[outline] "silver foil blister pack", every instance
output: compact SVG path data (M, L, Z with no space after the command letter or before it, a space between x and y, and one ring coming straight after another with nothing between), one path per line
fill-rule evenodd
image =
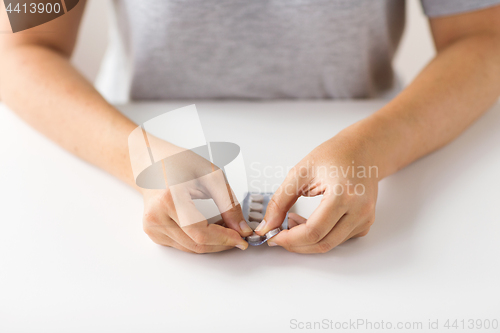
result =
M242 206L243 214L251 229L255 230L264 217L270 200L272 196L272 193L248 193L243 201ZM258 236L255 232L244 239L252 246L256 246L261 245L278 234L281 230L288 229L288 214L287 214L281 226L271 230L263 236Z

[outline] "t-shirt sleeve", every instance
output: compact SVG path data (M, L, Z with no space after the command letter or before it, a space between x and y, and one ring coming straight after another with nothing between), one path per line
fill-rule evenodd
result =
M425 13L428 17L433 17L446 16L458 14L483 9L497 5L500 5L500 0L421 0L422 5Z

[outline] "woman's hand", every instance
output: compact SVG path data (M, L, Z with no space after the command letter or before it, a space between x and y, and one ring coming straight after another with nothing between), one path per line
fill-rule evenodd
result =
M203 253L224 251L236 247L245 250L249 245L242 237L250 235L252 231L245 221L240 206L226 181L223 172L209 161L190 151L184 151L162 161L163 166L168 182L166 189L143 190L144 202L145 209L143 223L144 230L155 243L179 249L186 252ZM193 199L209 199L213 199L221 213L222 219L219 224L210 224L194 205Z
M338 135L316 148L294 167L288 174L284 182L273 196L268 206L264 220L256 231L260 235L280 226L284 219L286 214L300 196L311 196L324 195L320 204L308 220L292 212L288 215L289 221L289 230L284 230L268 242L270 246L280 245L292 252L305 253L325 253L349 239L355 237L361 237L366 235L374 221L378 187L378 167L371 164L370 154L363 149L361 145L354 143L347 137Z

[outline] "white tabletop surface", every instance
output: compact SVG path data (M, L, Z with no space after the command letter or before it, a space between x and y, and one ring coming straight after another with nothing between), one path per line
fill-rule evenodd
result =
M294 324L326 320L343 323L360 319L375 323L423 322L422 332L428 331L429 320L439 322L441 333L446 320L500 319L500 202L500 105L494 108L449 146L417 162L381 183L375 224L365 238L350 241L323 255L301 255L266 246L207 255L189 254L154 244L142 231L142 199L136 192L109 175L69 154L30 128L3 105L0 115L0 332L278 332L301 331ZM383 102L272 102L268 103L226 102L197 103L207 141L232 141L241 146L249 178L255 178L255 165L273 170L292 166L316 146L345 127L381 107ZM190 102L156 104L136 104L120 108L138 123ZM318 201L303 199L297 209L307 215ZM269 181L276 186L285 177L277 172ZM371 331L360 325L357 330L336 331ZM452 329L448 331L499 331Z

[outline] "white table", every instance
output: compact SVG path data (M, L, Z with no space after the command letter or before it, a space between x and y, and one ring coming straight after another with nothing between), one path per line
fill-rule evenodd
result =
M500 251L500 106L497 106L448 147L417 162L381 183L376 223L367 237L347 242L326 255L302 255L290 253L283 249L263 246L243 252L237 249L213 255L193 255L155 245L142 231L142 200L137 193L107 174L69 154L30 128L3 106L0 110L0 332L255 332L267 327L266 332L295 332L293 323L327 320L346 322L364 319L376 323L422 322L425 333L429 320L439 320L440 330L448 319L500 319L499 255ZM240 102L196 103L208 141L229 141L240 145L251 178L250 166L291 167L313 148L345 127L381 107L383 102L280 102L258 103ZM190 102L158 104L138 104L121 108L138 123ZM298 204L299 213L310 213L316 202L305 199ZM251 137L250 124L260 129L259 135ZM284 177L278 174L269 181L277 185Z

